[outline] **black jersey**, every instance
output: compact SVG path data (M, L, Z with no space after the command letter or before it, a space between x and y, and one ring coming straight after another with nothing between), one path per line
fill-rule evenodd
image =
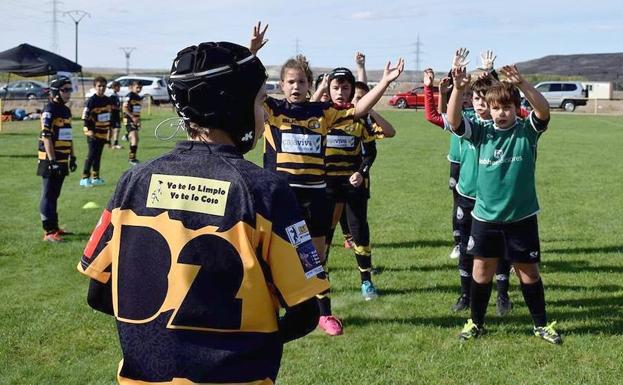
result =
M291 103L284 99L275 99L269 97L264 105L268 116L265 126L264 168L276 171L287 178L289 185L296 187L325 187L325 164L326 136L329 129L353 125L354 108L342 109L334 107L331 103L307 102L296 104Z
M366 164L366 172L360 169L363 162L362 150L366 145L368 148L368 153L373 151L372 146L374 146L375 134L370 117L366 117L355 122L349 125L344 125L337 127L331 127L327 135L327 145L325 162L326 166L327 180L335 178L348 178L355 172L359 171L366 174L371 164Z
M112 107L112 111L111 120L112 128L120 128L121 120L121 102L117 93L113 91L113 94L109 96L111 103Z
M89 130L93 132L93 137L100 140L108 140L109 131L112 126L112 120L113 104L109 97L104 95L100 97L96 93L87 100L84 108L82 118L84 121L84 126L83 130L86 134Z
M134 92L129 92L126 96L124 100L124 108L125 126L134 126L132 119L132 117L140 118L141 110L142 106L141 101L142 103L142 97L138 94Z
M66 175L68 172L68 164L72 146L73 136L71 122L71 111L65 104L52 101L47 104L42 113L41 118L41 129L38 146L38 157L39 163L49 160L46 153L43 138L51 138L54 148L56 162L60 165Z
M212 145L196 142L180 142L173 151L154 160L134 167L123 175L84 252L77 270L101 282L112 282L113 309L117 322L123 355L118 379L122 384L183 383L273 384L279 368L282 349L278 331L278 304L294 306L327 289L328 284L305 224L301 219L294 195L283 179L245 160L233 146Z

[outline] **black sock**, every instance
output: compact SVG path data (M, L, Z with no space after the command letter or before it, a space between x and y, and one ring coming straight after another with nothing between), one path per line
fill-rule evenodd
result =
M129 159L134 160L132 159L136 159L136 155L138 146L136 145L132 145L134 146L130 146L130 150Z
M332 315L331 308L331 303L329 295L329 291L328 291L316 296L318 301L320 316L328 316Z
M545 306L545 301L543 284L541 278L538 281L532 284L527 284L521 283L521 288L524 299L534 322L535 326L539 327L547 325L547 320Z
M470 304L471 310L471 316L472 320L478 327L482 327L484 323L484 319L486 312L492 289L492 282L481 284L472 279Z
M509 276L504 274L496 274L496 282L497 292L498 298L508 298L509 284Z
M363 284L363 281L371 281L371 271L372 265L371 260L371 256L367 256L358 254L355 255L360 273L361 281Z
M114 140L114 141L113 145L117 146L118 144L118 139Z
M467 276L465 276L461 275L460 279L461 283L461 295L466 297L469 298L471 297L471 291L472 279L471 275Z

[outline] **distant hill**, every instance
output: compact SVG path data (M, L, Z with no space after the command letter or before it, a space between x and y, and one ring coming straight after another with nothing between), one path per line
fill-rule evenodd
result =
M522 73L529 74L541 74L567 76L575 76L582 77L590 81L610 81L616 84L617 88L623 89L623 53L604 53L601 54L551 55L529 61L517 63L518 68Z

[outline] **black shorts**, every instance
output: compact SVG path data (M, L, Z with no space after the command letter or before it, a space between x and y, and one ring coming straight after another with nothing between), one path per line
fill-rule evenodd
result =
M291 187L295 194L303 217L308 227L311 237L322 237L327 235L330 227L332 213L329 212L329 207L325 188L309 188Z
M459 179L460 171L460 163L450 162L450 170L449 187L450 191L455 189Z
M539 240L537 216L533 215L525 219L516 222L506 223L496 223L484 222L473 218L471 233L467 247L467 252L472 255L485 258L504 258L512 263L536 263L540 262L540 244Z
M351 185L348 178L328 178L326 192L330 200L339 203L343 203L351 199L370 199L370 181L369 177L364 177L364 180L361 186L355 187Z
M458 233L461 238L462 246L466 248L467 246L468 239L471 234L472 222L472 218L471 214L475 204L475 200L465 197L457 193L457 206L454 215L455 215L455 219L454 223L456 224L455 229Z
M134 124L127 124L126 127L126 131L129 133L133 131L138 131L140 128L141 127Z

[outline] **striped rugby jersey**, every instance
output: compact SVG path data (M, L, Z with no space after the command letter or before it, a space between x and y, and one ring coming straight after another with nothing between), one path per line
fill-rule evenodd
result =
M110 98L104 95L100 97L96 93L87 100L84 108L82 118L84 121L84 126L83 130L86 134L89 130L94 133L94 138L101 140L108 140L108 135L111 128L113 119L112 115L113 111L113 104Z

